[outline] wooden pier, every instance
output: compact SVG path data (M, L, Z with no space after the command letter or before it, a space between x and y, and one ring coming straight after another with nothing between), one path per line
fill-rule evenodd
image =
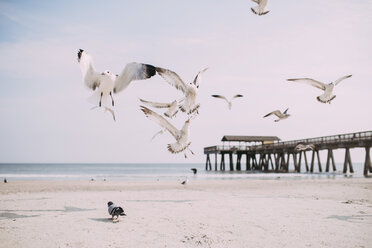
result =
M218 153L221 157L219 165L219 170L225 171L225 155L229 155L229 171L242 171L242 157L246 156L246 170L252 170L268 172L272 171L277 172L289 172L289 163L292 158L294 168L294 172L301 172L303 163L307 172L313 173L317 162L317 172L323 172L323 169L320 158L319 151L323 150L327 150L327 159L325 168L325 172L336 171L336 165L334 160L333 151L336 149L344 149L345 153L343 173L354 172L352 161L350 153L350 149L357 148L365 148L364 176L368 176L372 171L372 167L370 153L370 149L372 145L372 131L343 134L313 138L289 141L281 142L279 138L274 136L225 136L222 139L224 145L220 146L204 147L204 154L206 154L206 170L212 170L212 165L211 158L214 153L214 170L218 170ZM299 150L295 149L300 144L305 146L309 145L315 148L313 149L309 147L305 150ZM311 159L309 164L307 152L311 152ZM236 155L236 162L234 167L234 155ZM236 143L231 146L231 142ZM228 141L228 145L224 144Z

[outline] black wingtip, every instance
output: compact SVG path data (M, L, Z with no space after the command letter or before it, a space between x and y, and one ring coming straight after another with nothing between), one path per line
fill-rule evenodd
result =
M80 63L81 56L84 51L83 49L79 49L78 54L78 60Z
M146 74L148 78L149 78L155 75L156 73L156 67L152 65L146 64L145 63L146 69Z

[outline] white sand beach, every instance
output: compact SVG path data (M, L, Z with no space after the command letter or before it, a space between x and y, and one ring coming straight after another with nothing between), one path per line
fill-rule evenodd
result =
M176 181L156 182L67 181L63 182L29 182L25 181L2 183L0 187L0 247L163 247L338 247L372 247L372 179L345 178L344 179L274 180L248 180L190 181L185 187ZM113 224L107 211L107 201L112 201L124 208L127 216L121 217L119 222Z

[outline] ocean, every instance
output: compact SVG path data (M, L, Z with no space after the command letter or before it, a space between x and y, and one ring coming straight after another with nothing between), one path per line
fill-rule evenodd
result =
M26 163L0 163L0 179L6 178L9 181L32 180L101 180L128 181L155 180L183 180L186 178L194 180L206 180L217 179L221 180L254 179L270 180L275 179L304 179L327 178L334 178L353 177L359 178L363 177L363 163L353 163L354 173L342 174L343 163L336 163L337 172L321 173L317 172L317 165L315 168L315 173L309 173L305 172L297 173L269 173L245 171L245 170L232 172L228 171L205 171L205 164L199 163L188 164L184 163L170 164L172 163L154 164L149 163L143 164L126 163L120 164L107 164L103 163L91 164L67 163L69 164L55 163L34 163L30 164ZM196 168L198 172L195 176L190 168ZM323 164L323 170L325 169Z

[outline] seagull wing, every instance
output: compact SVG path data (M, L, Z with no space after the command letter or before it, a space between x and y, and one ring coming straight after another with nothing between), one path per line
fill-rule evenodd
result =
M117 93L123 90L129 85L131 81L137 80L141 80L149 78L155 75L156 74L155 67L151 65L133 62L128 64L127 64L119 76L116 77L114 89L114 93Z
M289 108L288 108L282 113L285 114L286 114Z
M206 71L208 68L205 68L199 72L196 76L193 82L194 85L198 86L200 81L201 81L201 77L202 73Z
M326 85L323 83L310 78L299 78L295 79L287 79L287 81L291 81L303 83L311 85L322 90L325 90L326 89Z
M276 110L274 111L273 111L265 115L264 118L269 116L273 114L277 116L277 117L281 117L282 116L282 112L281 114L280 110Z
M239 94L236 95L232 97L232 99L236 98L243 97L243 95Z
M157 108L169 108L171 105L171 103L164 103L154 102L148 101L141 99L140 100L141 102L148 106L154 107Z
M91 56L84 51L85 50L80 49L78 53L78 60L82 74L85 85L91 89L94 90L98 87L99 87L101 79L101 75L95 71L93 64L93 61Z
M141 109L148 118L156 123L160 126L165 129L177 140L180 135L180 131L176 128L162 116L149 109L144 106L140 106L141 108Z
M173 86L177 89L183 91L181 92L186 93L187 91L187 87L186 85L178 75L174 72L170 70L158 67L156 67L156 70L161 77L168 83Z
M254 2L258 4L260 3L260 0L251 0Z
M333 83L336 85L337 85L343 80L352 76L353 75L346 75L348 76L344 76L338 79Z
M225 96L219 95L210 95L213 97L223 99L228 103L229 103L229 102Z

